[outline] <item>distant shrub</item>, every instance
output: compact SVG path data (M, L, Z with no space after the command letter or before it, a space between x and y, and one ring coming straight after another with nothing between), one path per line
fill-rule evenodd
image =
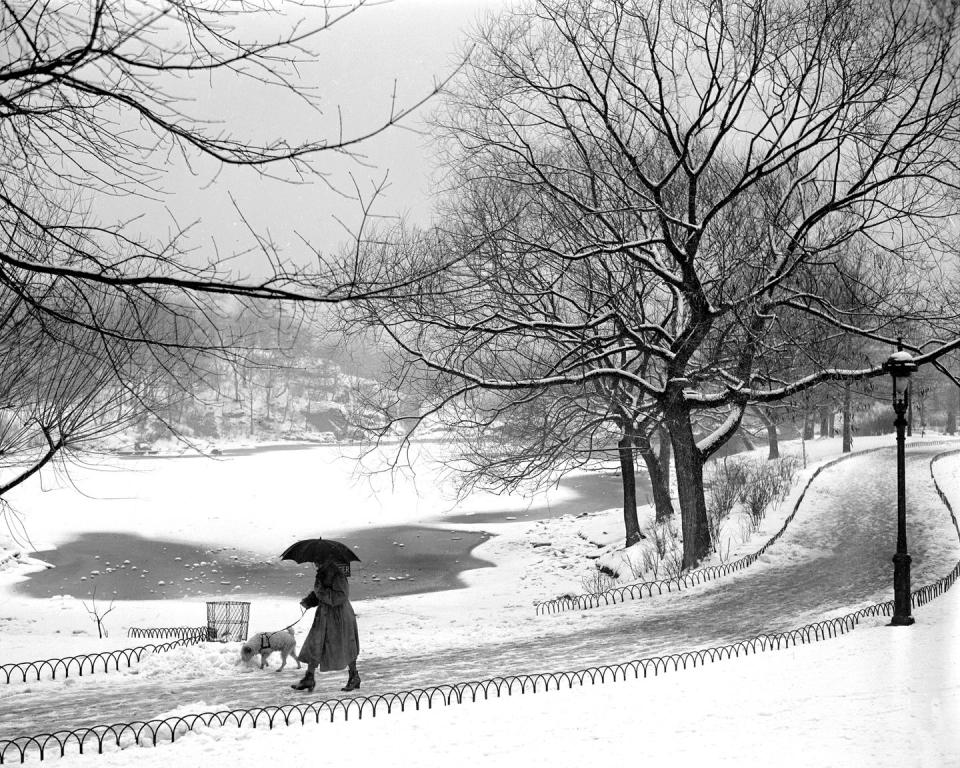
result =
M610 569L602 567L598 564L596 568L583 577L581 583L585 592L591 594L597 594L610 589L616 586L618 574Z

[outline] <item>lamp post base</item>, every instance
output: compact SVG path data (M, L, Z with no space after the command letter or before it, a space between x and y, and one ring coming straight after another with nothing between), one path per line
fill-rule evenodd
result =
M911 558L909 554L899 552L893 556L894 568L894 613L890 625L899 626L911 626L915 621L911 614L910 566Z
M903 616L898 615L894 615L891 620L889 626L907 626L911 625L915 623L915 619L911 615Z

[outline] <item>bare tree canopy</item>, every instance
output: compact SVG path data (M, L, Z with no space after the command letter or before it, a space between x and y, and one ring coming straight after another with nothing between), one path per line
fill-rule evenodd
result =
M828 380L853 380L882 374L880 361L848 368L834 352L859 340L892 345L901 333L925 363L960 345L956 255L960 135L960 21L955 3L858 0L723 3L706 0L614 1L539 0L491 20L476 32L474 56L449 90L437 119L451 169L437 233L429 238L436 262L458 252L465 260L429 284L426 299L370 309L418 366L438 372L464 389L524 389L617 378L655 402L670 433L680 484L685 566L693 566L709 549L702 488L702 462L737 430L748 403L772 403ZM424 244L406 240L395 249L398 276L423 256ZM704 412L719 418L719 427L698 439L693 429Z
M61 467L80 452L94 447L95 442L125 429L148 407L155 402L163 372L155 351L140 343L109 336L79 324L64 323L51 332L49 320L43 321L16 300L0 300L2 335L0 339L0 469L0 515L13 525L4 495L49 465ZM118 318L115 327L122 328L124 324L140 328L164 321L163 317L145 312L140 318ZM83 296L85 302L100 304L96 310L107 317L118 308L109 306L111 298L102 294L97 297ZM79 299L76 295L62 294L56 300L68 306Z
M153 219L184 176L211 185L230 172L295 184L325 181L325 158L357 152L367 140L392 127L431 97L441 84L404 103L385 97L381 117L361 126L324 100L325 84L337 76L316 63L331 35L368 4L227 2L68 0L61 2L1 2L0 11L0 327L4 340L0 361L17 385L4 392L2 407L10 415L3 452L11 466L21 466L39 447L53 455L125 425L130 412L154 407L157 387L143 381L157 375L174 385L208 374L211 355L233 362L250 363L252 354L244 335L265 317L296 329L305 303L326 303L403 288L384 284L377 263L363 260L357 248L327 255L287 234L301 252L290 258L267 232L258 232L237 203L236 217L254 251L232 252L217 243L223 232L206 232L200 251L171 214ZM264 107L296 108L300 120L277 121ZM111 427L101 398L120 397L123 414L115 408ZM298 308L262 311L265 301L299 301ZM97 397L63 389L88 380ZM59 428L37 411L58 411ZM355 201L365 216L370 199Z
M249 2L121 2L98 0L91 3L3 3L0 9L0 160L4 170L0 183L0 281L19 291L36 272L85 285L107 285L128 295L162 289L259 298L331 302L384 288L375 266L345 254L328 260L305 245L295 261L287 259L268 236L250 232L263 261L263 279L240 279L229 260L230 253L185 253L180 234L138 231L137 222L92 215L92 198L155 200L163 196L171 169L234 167L295 182L324 177L317 160L332 153L349 153L372 137L396 124L432 96L436 89L402 105L394 98L385 102L382 119L348 132L342 120L321 122L324 74L310 70L327 35L366 4L291 3L276 7ZM307 118L277 129L267 120L237 119L236 102L273 104L278 101L295 104ZM346 284L330 282L333 265L351 277ZM43 308L36 294L23 296Z

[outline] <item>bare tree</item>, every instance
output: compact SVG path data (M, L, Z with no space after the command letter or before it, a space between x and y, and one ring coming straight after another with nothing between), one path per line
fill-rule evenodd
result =
M411 358L470 389L518 390L620 377L656 403L670 434L676 468L684 543L683 567L693 567L711 549L702 484L703 462L737 431L747 405L775 403L829 381L851 381L882 375L881 361L848 369L826 352L787 372L774 362L787 351L792 359L810 337L859 338L890 346L906 328L922 364L958 347L958 313L949 296L958 276L950 267L952 231L942 223L957 213L957 166L960 84L957 10L952 4L825 0L802 4L722 3L705 0L594 3L587 0L540 0L486 23L476 34L473 59L450 91L438 119L451 169L442 221L450 223L433 260L459 253L464 260L423 285L433 304L396 302L373 313ZM618 301L583 311L565 281L606 274L630 276ZM499 353L521 349L554 349L519 375L489 367ZM396 274L409 274L425 251L406 244L393 250ZM605 363L614 354L651 360L647 373ZM594 330L589 344L556 345L573 328ZM855 286L855 304L823 289L838 280ZM696 433L706 416L719 422L710 434ZM499 297L505 290L524 300L508 304ZM801 335L778 332L780 327L805 329Z
M89 606L86 601L80 600L96 625L98 630L98 637L102 639L109 636L105 623L106 616L114 610L115 597L111 601L105 610L102 605L98 606L96 600L96 586L91 593L91 603Z
M640 454L647 466L658 518L666 518L672 514L667 475L650 443L651 433L658 427L657 414L646 412L624 392L621 383L594 380L586 389L574 386L506 393L475 391L439 414L440 419L457 438L453 462L465 487L483 486L508 491L527 486L542 487L553 483L567 472L613 458L619 463L623 497L624 538L627 547L644 537L639 523L635 455Z
M307 246L291 260L268 235L250 230L250 241L263 258L262 279L245 278L233 270L228 252L191 253L182 237L190 225L162 235L140 222L97 218L91 200L135 197L147 202L163 197L171 168L216 177L217 169L238 169L295 183L325 179L319 157L357 152L363 142L396 124L434 94L436 88L405 105L389 98L382 119L349 132L343 116L325 135L311 135L300 126L320 124L323 93L300 74L314 66L323 36L368 3L364 0L345 6L325 2L288 4L276 9L249 2L196 3L183 0L142 3L95 0L89 4L3 3L0 7L0 161L5 169L0 180L0 282L41 312L56 313L29 277L40 274L73 284L80 293L106 286L135 307L172 300L213 318L217 310L203 295L332 302L385 290L377 265L343 254L328 258ZM250 101L278 101L297 105L306 117L278 135L265 135L255 122L233 119L209 108L211 98L226 87ZM89 324L105 325L108 318L89 318ZM372 201L357 199L365 214Z
M41 323L20 298L0 290L3 334L0 338L0 432L0 504L12 531L11 509L4 496L48 466L63 468L83 451L96 450L100 441L128 427L145 408L157 408L153 392L164 371L155 364L156 354L150 354L142 344L117 339L73 323L56 324L47 320ZM50 295L67 289L57 300L66 306L79 299L64 286L49 286ZM110 298L85 296L85 300L98 303L96 312L111 316ZM128 320L129 326L148 327L159 318ZM119 317L114 327L122 330L125 322Z
M259 315L258 299L327 304L384 290L404 291L405 281L385 286L376 263L364 261L355 249L327 256L303 242L291 257L270 236L248 225L251 251L191 250L188 233L206 222L158 224L135 214L127 219L113 208L162 204L176 174L214 180L233 171L294 183L328 182L322 159L361 151L364 142L399 122L433 95L442 83L406 103L386 97L381 119L352 127L350 114L323 121L323 82L312 77L323 39L367 4L293 3L275 7L245 1L201 3L177 0L143 3L95 0L89 3L3 2L0 14L0 312L13 307L0 324L7 353L3 362L13 384L3 393L5 412L0 434L23 474L5 481L3 490L23 481L55 457L125 424L135 402L169 425L201 382L218 378L224 365L248 366L260 363L262 339L245 340L245 330L228 320ZM274 131L223 106L226 91L238 102L296 105L304 119ZM259 254L263 262L253 279L237 272L231 258ZM373 200L355 193L365 221ZM17 379L11 360L17 353L27 370ZM237 206L237 221L248 223L244 211ZM141 382L139 370L158 375ZM41 451L27 460L26 449Z
M628 546L642 537L637 516L635 453L641 453L650 478L659 520L672 515L667 469L661 469L659 453L652 448L651 438L660 425L659 409L643 390L621 376L597 377L568 386L506 387L495 390L465 382L458 376L434 376L435 366L422 366L417 355L402 355L388 379L400 382L419 408L418 414L388 415L387 421L437 419L456 432L466 448L454 458L459 468L469 467L462 479L468 487L480 482L510 491L522 484L554 482L560 473L583 466L602 454L618 456L623 484L625 535ZM512 255L493 246L462 260L450 280L439 277L425 293L403 300L404 311L396 314L379 300L365 305L387 332L401 340L410 328L403 328L411 314L430 319L431 334L414 344L429 344L435 359L455 371L465 360L485 377L527 382L538 377L551 362L581 355L584 348L595 350L594 365L614 371L628 370L641 377L647 374L649 355L608 347L607 329L588 318L615 309L631 317L641 310L631 285L640 278L638 270L592 272L587 262L562 269L548 260L517 270ZM461 325L478 305L505 318L527 317L532 324L562 323L556 334L530 334L497 328L495 322L473 334L471 342L465 345ZM396 231L393 247L441 252L458 246L439 231L408 232ZM479 218L489 215L490 197L476 200L470 214ZM543 221L530 221L530 226L544 226ZM348 310L348 326L355 314Z

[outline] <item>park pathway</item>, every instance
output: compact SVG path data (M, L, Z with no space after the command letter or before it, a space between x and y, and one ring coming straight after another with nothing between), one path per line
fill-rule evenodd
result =
M765 632L785 630L892 598L892 555L895 544L895 475L893 450L855 457L824 471L810 489L796 517L787 532L762 561L740 573L685 592L581 612L540 617L545 634L535 642L496 644L384 659L363 653L360 660L364 695L524 673L571 670L729 643ZM56 687L56 700L51 700L51 687L43 682L18 693L0 691L0 739L92 725L147 720L176 711L224 710L337 698L346 673L318 675L318 688L310 695L292 691L287 686L298 678L295 668L289 668L282 674L244 674L186 682L139 678L135 675L100 675L98 680ZM960 557L957 533L934 488L929 471L930 459L944 448L918 446L907 451L909 546L913 561L913 588L945 575Z

